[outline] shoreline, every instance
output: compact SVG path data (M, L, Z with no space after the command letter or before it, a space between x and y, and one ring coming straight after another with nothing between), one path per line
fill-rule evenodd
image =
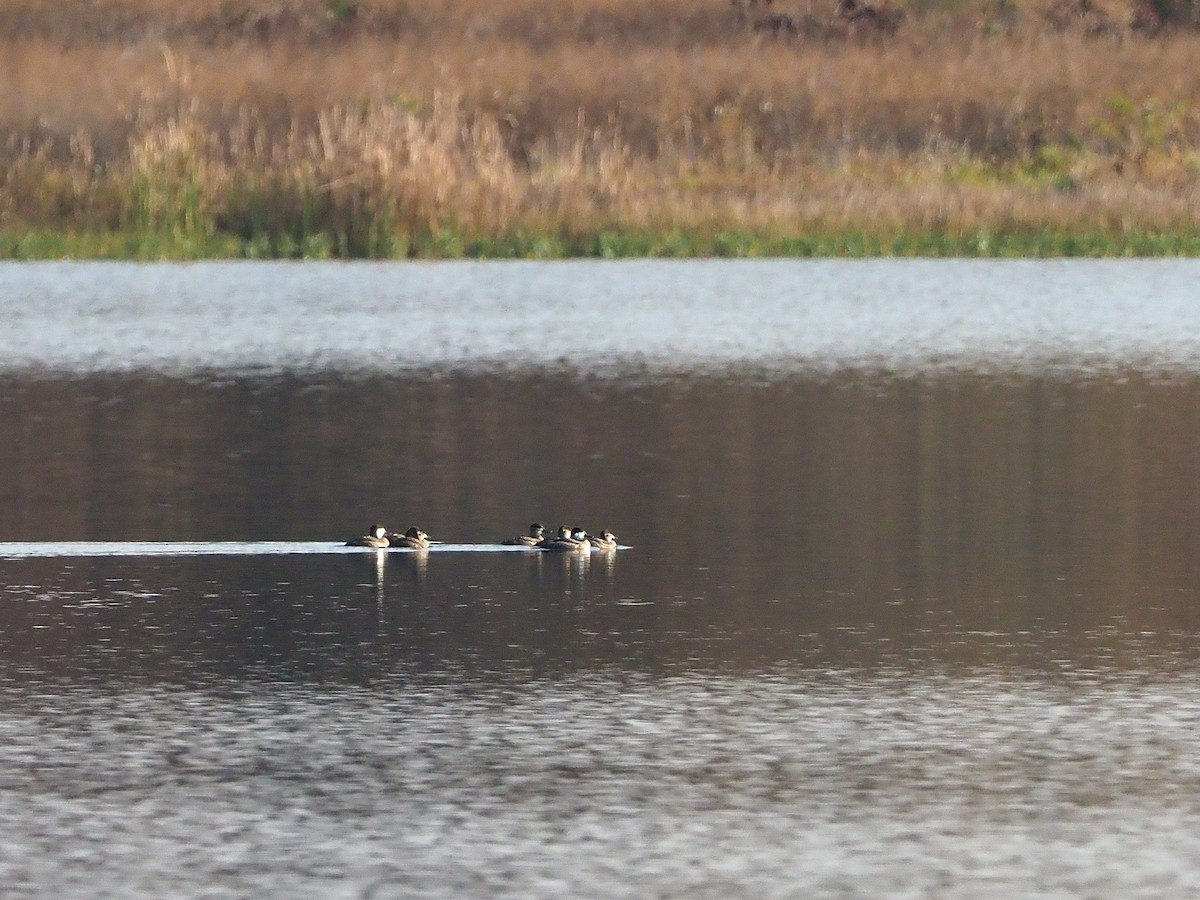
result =
M450 233L417 239L399 235L392 244L393 252L342 254L336 251L337 242L322 232L278 243L266 235L247 240L228 233L204 237L128 231L0 231L0 261L93 260L136 261L260 260L439 260L698 259L778 258L791 259L949 258L1008 259L1033 258L1200 258L1200 230L1141 230L1119 234L1073 229L1037 229L887 232L864 229L789 235L725 231L715 233L612 231L566 237L549 234L528 234L494 237L468 237Z

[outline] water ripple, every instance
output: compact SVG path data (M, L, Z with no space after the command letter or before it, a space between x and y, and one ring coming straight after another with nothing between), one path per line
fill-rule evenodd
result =
M641 261L618 262L270 263L123 264L119 263L0 264L0 371L95 373L151 370L171 373L336 371L363 374L409 370L521 370L551 368L627 376L748 368L770 372L826 372L861 369L907 374L943 370L1200 372L1200 308L1192 301L1200 263L1193 260L1098 260Z
M333 691L275 685L269 690L143 689L6 693L0 712L0 787L13 802L0 805L0 875L14 897L41 891L61 896L190 894L303 896L750 897L820 896L1185 896L1200 882L1196 719L1200 687L1193 675L1158 680L1022 679L984 671L971 676L838 674L612 679L599 675L482 692L466 685L406 683ZM40 859L36 880L25 860Z

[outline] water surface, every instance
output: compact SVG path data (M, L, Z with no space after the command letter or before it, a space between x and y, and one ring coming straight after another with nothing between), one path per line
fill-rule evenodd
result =
M388 373L560 367L628 376L640 373L723 371L728 367L829 374L856 368L914 375L944 368L1027 372L1136 369L1195 372L1200 365L1200 313L1193 299L1200 261L1156 260L987 261L983 260L784 261L469 262L388 264L211 262L180 265L65 263L0 265L0 370L209 372L213 371Z
M0 768L0 881L11 896L561 897L1194 896L1200 884L1200 689L1196 670L1200 615L1200 336L1193 262L907 262L0 265ZM613 555L550 555L498 547L533 521L612 528L629 549ZM424 553L340 547L377 519L396 529L418 524L442 542Z

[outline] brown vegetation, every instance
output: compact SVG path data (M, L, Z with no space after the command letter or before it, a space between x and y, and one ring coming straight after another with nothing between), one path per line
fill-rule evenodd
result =
M765 234L856 229L871 232L1055 229L1095 232L1192 230L1200 169L1200 37L1162 1L1125 7L1096 0L1060 0L1038 7L997 0L951 11L856 0L803 4L786 0L493 0L325 0L98 0L82 5L43 0L0 0L0 229L167 230L182 234L328 238L333 253L411 253L425 235L450 231L461 236L732 230Z

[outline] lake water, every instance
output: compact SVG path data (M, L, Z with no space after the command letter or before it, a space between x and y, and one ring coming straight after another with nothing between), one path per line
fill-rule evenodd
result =
M119 265L0 265L0 883L4 897L837 897L1195 897L1200 881L1200 263L1166 260L1026 262L921 261ZM614 554L552 555L497 547L535 521L612 528L626 547ZM426 552L342 548L372 522L423 527L439 542Z

